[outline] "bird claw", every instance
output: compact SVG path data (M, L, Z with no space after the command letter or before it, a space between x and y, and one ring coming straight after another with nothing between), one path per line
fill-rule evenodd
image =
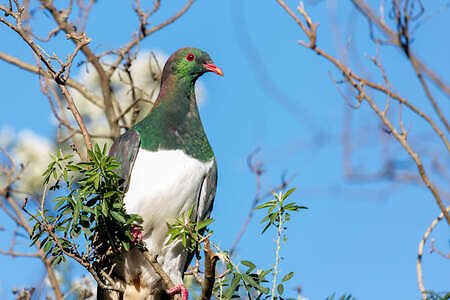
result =
M138 226L132 224L131 233L133 237L132 243L138 242L142 242L143 233L142 232L142 228Z
M177 294L177 293L181 294L182 300L188 300L188 291L184 284L181 284L165 292L169 295Z

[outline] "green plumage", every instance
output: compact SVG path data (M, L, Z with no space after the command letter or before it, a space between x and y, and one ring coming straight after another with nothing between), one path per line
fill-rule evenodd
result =
M197 78L205 72L203 64L212 62L208 54L198 49L192 48L183 48L178 51L166 64L163 71L160 93L150 114L140 122L133 127L140 134L140 146L145 149L156 151L160 149L173 150L179 149L191 156L202 161L206 161L211 160L214 156L213 151L208 141L201 122L195 97L195 92L194 88ZM185 59L187 54L194 54L195 58L192 62Z

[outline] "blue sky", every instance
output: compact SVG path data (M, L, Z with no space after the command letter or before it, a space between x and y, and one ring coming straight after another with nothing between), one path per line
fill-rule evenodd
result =
M426 229L439 212L430 192L422 186L394 183L386 180L368 184L349 183L343 178L342 147L341 138L346 106L328 75L329 70L336 79L340 75L327 61L296 43L305 36L275 1L261 1L257 4L235 0L231 1L197 1L180 20L144 40L140 47L171 53L181 47L193 46L206 50L226 75L222 78L209 73L202 78L207 90L207 102L201 109L202 119L217 158L219 169L219 181L213 214L216 221L212 227L215 232L215 240L224 250L230 247L248 213L255 191L255 179L246 166L247 156L257 148L261 149L257 157L264 162L267 172L263 178L263 190L276 185L282 172L287 169L289 174L299 173L291 185L298 189L290 198L310 208L293 218L289 226L287 243L282 247L281 273L296 272L288 287L292 296L294 286L302 285L302 296L312 299L324 299L333 293L351 293L358 299L419 299L420 295L417 285L416 260L418 245ZM314 22L319 22L318 46L334 55L338 55L352 33L352 46L349 51L350 63L358 71L381 83L379 75L368 62L364 54L375 57L375 48L367 35L367 23L347 2L333 0L305 6ZM9 126L19 130L29 128L41 135L52 137L56 132L50 121L49 105L39 91L39 83L35 76L0 61L2 96L2 108L0 112L0 128ZM137 24L129 0L115 5L101 1L93 7L87 30L93 49L99 52L128 43ZM444 11L418 29L413 47L417 54L449 84L450 80L446 75L450 64L450 42L441 31L450 25L449 11ZM392 141L393 137L382 133L378 120L364 103L358 111L353 111L352 126L362 149L355 156L355 166L371 172L380 169L380 138ZM382 47L381 59L397 91L418 105L436 119L407 60L393 47ZM260 213L256 213L237 250L236 259L248 259L265 269L274 263L274 233L269 231L261 236ZM38 262L31 259L11 259L0 256L0 299L11 299L11 287L34 284L44 271ZM436 291L448 290L450 286L450 261L437 256L425 254L423 267L425 286ZM32 62L31 52L6 26L0 26L1 51ZM442 222L433 232L438 248L448 252L449 230ZM164 2L152 22L158 24L183 6L182 0L170 7ZM428 132L424 124L407 115L412 123L411 144L420 145L421 134ZM62 56L73 46L61 36L47 48ZM432 87L432 91L448 117L450 106L447 97ZM410 164L409 159L394 141L389 150ZM11 231L0 232L2 250L8 248ZM0 215L0 225L12 229L4 215ZM39 30L51 29L53 24L39 23ZM298 2L286 1L294 9ZM445 149L439 145L440 153L445 156ZM437 3L429 11L438 8ZM80 71L75 67L73 75ZM415 171L413 164L408 169Z

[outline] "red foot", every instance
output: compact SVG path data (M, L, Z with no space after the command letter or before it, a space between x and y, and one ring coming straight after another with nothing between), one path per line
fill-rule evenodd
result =
M188 291L186 287L182 284L180 285L175 287L167 291L167 294L171 295L179 293L180 295L181 293L182 300L188 300Z
M141 227L132 225L131 233L133 237L132 243L135 243L136 241L141 242L142 240L143 235Z

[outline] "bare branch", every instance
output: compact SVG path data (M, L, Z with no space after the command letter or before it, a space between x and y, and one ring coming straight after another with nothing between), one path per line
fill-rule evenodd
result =
M421 178L434 197L435 201L444 215L447 222L450 226L450 216L445 208L438 191L434 185L432 184L418 155L407 142L405 136L398 132L391 122L387 118L383 112L378 108L370 96L366 93L365 88L366 85L388 94L393 98L405 104L414 111L413 106L407 101L402 98L397 96L385 88L374 84L367 80L364 80L355 74L344 64L324 51L317 47L310 47L313 43L311 34L306 33L310 39L310 44L299 43L311 49L316 53L325 58L335 65L343 74L345 78L358 93L358 99L365 99L369 104L372 109L379 117L415 163ZM419 115L427 120L428 122L439 135L446 146L449 150L449 144L445 137L430 118L425 116L425 114L417 110L418 114ZM281 5L288 13L291 17L294 13L285 5ZM358 0L352 0L353 2L362 2ZM275 0L281 4L282 0ZM303 31L305 27L300 26ZM307 14L303 9L303 14ZM309 19L309 17L305 17L305 19Z
M430 244L430 253L436 252L436 253L445 258L450 259L450 253L446 254L440 250L435 247L434 244L434 238L432 238Z
M397 34L391 30L383 20L383 19L378 17L363 0L352 0L353 3L358 10L371 22L375 23L378 28L388 37L391 43L401 48L401 42ZM448 96L450 96L450 86L440 79L438 75L431 70L419 59L410 51L408 56L416 63L417 67L421 70Z
M96 106L100 108L103 108L102 100L96 95L94 93L78 82L70 78L67 78L66 83L69 86L75 89L89 101ZM25 62L4 53L0 52L0 59L17 66L23 69L37 74L44 75L44 70L36 66Z
M417 267L418 284L424 300L428 299L427 298L427 294L425 292L425 288L423 284L422 273L422 268L421 264L423 255L424 246L426 242L432 231L441 220L443 219L444 215L442 212L438 217L434 220L426 231L419 245L418 255L417 260L416 269ZM448 212L450 211L450 207L447 207L446 210Z
M109 79L99 59L87 45L82 45L81 50L86 57L88 61L92 63L100 78L101 88L103 97L104 109L111 131L112 136L118 137L120 133L118 123L114 121L114 110L112 102L110 86L109 85ZM45 9L49 11L60 28L65 32L67 37L69 38L78 46L83 43L79 38L79 35L75 32L73 24L70 23L66 14L60 12L53 4L53 0L40 0Z
M216 264L219 258L211 249L209 239L204 240L204 259L205 273L204 278L201 284L202 290L199 300L208 300L211 298L215 280L215 270Z
M185 6L177 13L173 16L164 22L160 24L149 29L145 30L145 32L140 34L125 46L121 50L118 54L118 58L114 62L110 68L108 77L111 77L122 61L135 46L141 42L144 38L165 27L176 21L180 17L189 9L192 4L193 4L194 0L189 0Z

